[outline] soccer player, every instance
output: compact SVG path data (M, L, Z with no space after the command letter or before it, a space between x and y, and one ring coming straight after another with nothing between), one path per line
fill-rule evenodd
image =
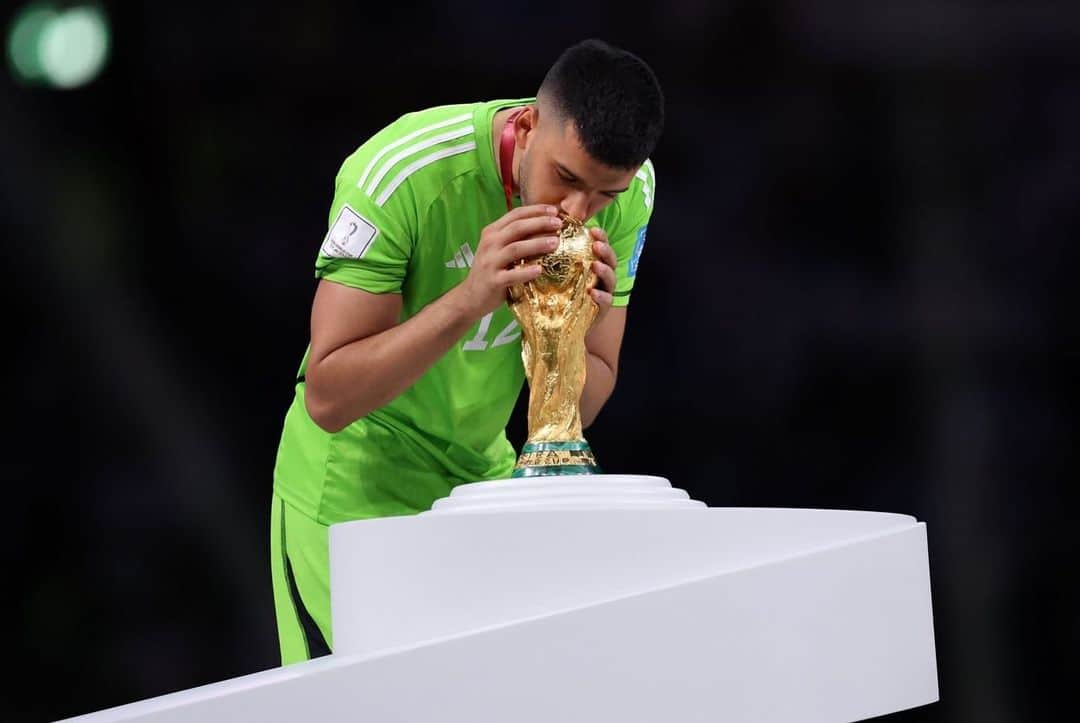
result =
M637 56L594 39L565 49L547 73L535 97L443 106L406 114L370 138L345 160L338 173L326 234L315 264L318 285L311 310L310 343L299 369L293 401L286 414L275 467L272 506L272 581L283 665L331 651L327 526L338 522L424 511L458 484L509 477L517 456L504 430L524 383L519 329L506 302L506 289L540 274L536 263L517 264L556 248L559 211L588 222L595 241L597 285L590 292L600 311L587 336L587 377L580 404L583 427L590 425L614 388L629 299L654 203L656 180L650 157L663 127L663 95L653 71Z

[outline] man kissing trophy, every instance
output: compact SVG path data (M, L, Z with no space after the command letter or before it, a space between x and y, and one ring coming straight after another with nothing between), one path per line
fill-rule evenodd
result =
M559 232L559 244L556 249L540 258L541 275L530 282L513 286L508 293L510 307L522 330L522 358L530 392L528 411L528 437L511 476L524 477L599 473L599 468L582 432L579 404L586 377L585 337L599 309L589 294L595 283L593 241L587 228L575 218L562 214L563 225Z

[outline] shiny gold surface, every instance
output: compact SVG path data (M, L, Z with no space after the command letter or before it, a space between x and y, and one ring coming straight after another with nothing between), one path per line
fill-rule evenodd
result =
M557 449L541 449L543 450L524 451L520 456L517 462L517 467L559 467L596 466L595 458L590 449L579 450Z
M560 241L558 248L540 259L542 274L530 283L511 287L510 306L522 330L522 357L530 389L528 415L529 443L583 440L579 405L586 374L585 337L599 309L589 292L595 283L593 240L587 229L576 219L563 215L563 226L559 233Z

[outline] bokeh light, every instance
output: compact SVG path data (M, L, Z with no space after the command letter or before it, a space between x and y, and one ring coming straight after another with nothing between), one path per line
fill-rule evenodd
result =
M97 6L78 6L60 10L47 3L33 3L22 9L14 18L8 36L8 55L12 70L17 80L29 84L42 84L61 89L77 88L90 82L101 73L108 59L110 36L108 21L103 11Z
M35 3L24 8L14 17L8 37L8 55L15 77L19 80L31 83L40 81L44 76L39 47L45 29L56 17L58 13L52 7L39 3Z

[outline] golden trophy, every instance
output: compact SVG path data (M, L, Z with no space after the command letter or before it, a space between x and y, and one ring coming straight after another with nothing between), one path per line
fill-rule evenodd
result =
M563 225L559 232L559 244L556 249L540 258L541 275L530 282L513 286L509 291L509 305L522 331L522 358L529 387L528 438L518 458L512 477L599 473L599 467L582 433L579 403L586 377L586 358L585 337L599 309L589 292L595 284L593 239L587 228L577 219L561 214Z

